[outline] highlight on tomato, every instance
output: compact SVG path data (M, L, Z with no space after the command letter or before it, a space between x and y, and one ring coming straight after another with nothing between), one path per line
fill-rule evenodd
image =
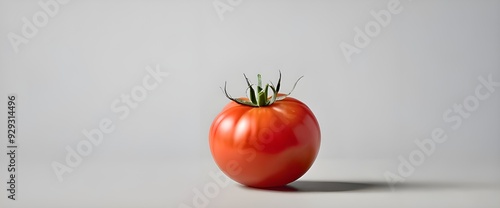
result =
M308 106L297 99L288 96L291 92L287 94L279 93L281 82L281 71L276 86L271 83L263 86L260 73L257 77L257 84L252 84L248 78L244 75L248 87L247 92L248 98L233 98L227 91L225 82L223 92L230 101L215 118L210 128L209 137L209 144L212 156L219 168L229 177L235 181L247 186L261 188L283 186L300 178L312 165L318 153L320 146L320 129L318 121ZM302 76L294 83L293 90Z

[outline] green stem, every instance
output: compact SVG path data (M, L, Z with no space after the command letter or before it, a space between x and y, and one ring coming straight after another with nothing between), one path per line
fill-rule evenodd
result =
M250 82L244 73L244 76L248 86L248 90L250 90L249 95L249 100L234 98L229 95L226 89L226 84L224 87L223 91L228 99L240 104L249 106L254 107L261 107L271 105L275 102L283 99L292 93L278 95L281 83L281 72L280 72L278 81L276 87L272 84L267 84L263 89L262 84L262 78L260 74L257 75L258 81L256 86L250 83ZM293 90L298 82L302 77L300 77L295 83L292 89ZM269 88L270 88L272 92L271 96L268 96Z
M257 75L258 81L257 89L256 93L257 101L257 106L261 107L266 105L268 100L267 95L263 90L262 88L262 84L261 75L259 74Z

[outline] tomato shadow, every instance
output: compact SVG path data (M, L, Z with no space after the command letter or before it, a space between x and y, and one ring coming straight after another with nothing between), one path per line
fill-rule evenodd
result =
M371 190L369 191L391 192L391 188L389 186L386 182L350 182L328 181L296 181L285 186L278 187L260 188L245 187L249 189L261 190L266 191L289 192L337 192L360 191ZM406 182L404 183L400 183L393 186L393 191L402 190L419 190L442 189L452 189L475 186L483 186L479 184L475 185L471 184L443 183L444 182Z
M386 188L387 190L388 186L386 184L372 183L348 182L324 181L296 181L287 185L279 187L259 188L263 190L285 192L339 192L352 191L377 188L375 189Z

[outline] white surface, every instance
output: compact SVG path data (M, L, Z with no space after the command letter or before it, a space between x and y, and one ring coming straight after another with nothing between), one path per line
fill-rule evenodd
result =
M388 207L489 207L494 208L500 206L500 169L498 165L482 161L464 160L460 163L444 166L431 162L417 168L415 174L402 183L398 183L392 192L382 174L387 170L395 169L398 164L379 160L321 160L316 162L309 172L298 181L289 185L298 191L263 190L244 187L231 181L227 186L218 186L219 192L210 189L210 193L216 193L214 198L208 200L207 207L229 208L234 207ZM6 207L104 207L179 207L183 204L193 207L193 200L196 196L194 189L203 191L208 184L217 184L216 180L210 177L210 173L220 173L212 161L160 161L138 162L131 160L127 163L105 162L85 164L82 168L63 183L59 183L48 180L52 174L45 164L26 166L23 171L20 198L16 203L2 201ZM38 174L27 174L35 171ZM225 181L230 179L220 177Z
M500 170L500 87L494 87L487 99L482 99L458 129L452 129L453 123L443 120L443 113L475 95L481 77L500 82L500 1L487 0L475 1L460 0L432 1L400 0L403 11L392 16L391 21L360 53L352 55L352 62L347 62L339 47L342 42L353 44L356 26L361 28L374 19L369 12L384 10L391 1L265 0L242 1L214 0L124 1L74 0L60 7L56 15L15 53L7 37L9 33L21 34L24 18L30 19L42 10L39 4L50 0L28 1L0 0L0 131L5 132L6 93L19 94L18 116L19 126L19 200L13 203L0 194L0 207L178 207L182 202L192 207L193 189L211 182L208 173L217 169L210 160L207 133L212 120L227 102L219 88L227 80L229 91L236 96L244 94L245 85L242 72L253 78L261 72L264 80L276 80L279 69L283 74L283 91L289 91L295 78L305 75L292 95L305 102L316 115L322 130L322 144L317 163L301 180L330 182L319 186L331 190L336 182L366 183L366 188L339 192L282 192L247 189L232 184L222 189L207 207L261 207L277 205L301 207L489 207L500 207L498 186ZM384 171L397 172L399 156L407 158L418 148L414 141L429 139L435 128L442 128L448 137L448 141L436 145L436 149L394 193L385 189ZM64 162L68 147L74 148L86 138L81 131L97 128L104 117L114 121L115 128L79 165L60 182L51 166L52 162ZM148 73L145 66L157 66L170 74L123 120L111 108L112 103L142 84ZM6 179L5 139L2 135L0 145L0 188ZM213 2L233 3L232 10L225 13L222 22L214 8Z

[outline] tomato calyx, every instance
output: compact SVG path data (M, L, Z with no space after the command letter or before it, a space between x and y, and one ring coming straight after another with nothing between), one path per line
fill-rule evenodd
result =
M291 91L287 94L279 93L281 82L281 72L279 72L279 78L276 86L271 82L263 87L260 74L257 75L258 80L257 85L251 83L245 74L243 74L248 86L247 91L248 99L240 98L232 98L227 91L227 81L224 85L224 89L221 88L225 95L228 99L237 103L243 105L254 107L260 107L267 106L271 105L277 101L284 99L292 93L295 88L297 84L303 76L299 77L295 83Z

